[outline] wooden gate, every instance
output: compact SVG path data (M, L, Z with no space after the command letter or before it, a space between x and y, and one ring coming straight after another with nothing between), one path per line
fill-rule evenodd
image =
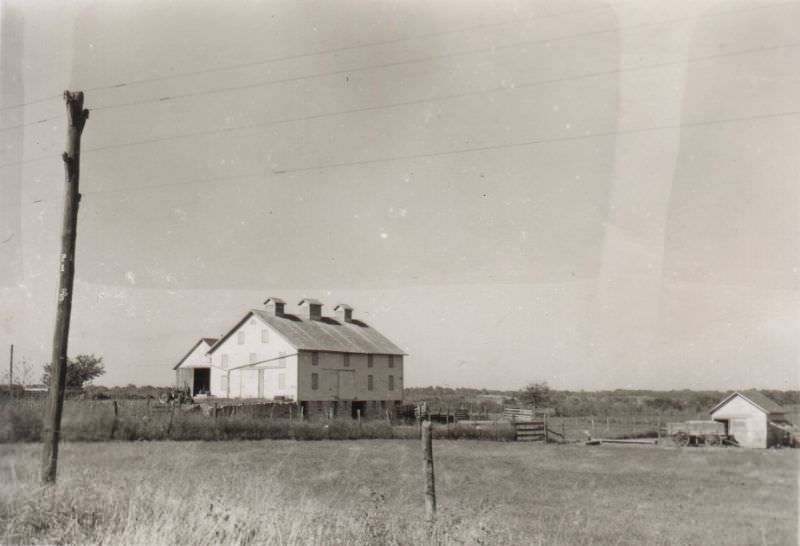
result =
M515 437L517 441L548 441L548 433L546 421L535 421L520 421L514 422L515 432Z

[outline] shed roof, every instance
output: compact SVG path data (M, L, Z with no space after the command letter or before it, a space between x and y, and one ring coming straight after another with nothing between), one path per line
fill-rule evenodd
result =
M217 342L217 338L200 338L191 348L180 360L172 369L177 369L191 354L201 343L205 342L211 347Z
M209 353L215 350L252 315L258 318L271 327L281 335L298 350L306 350L369 354L404 355L404 351L372 327L361 321L341 322L329 317L322 317L319 321L290 314L278 316L259 309L253 309L209 349Z
M786 409L781 406L759 391L737 391L728 395L708 412L711 414L726 404L734 397L739 396L763 411L768 414L785 413Z

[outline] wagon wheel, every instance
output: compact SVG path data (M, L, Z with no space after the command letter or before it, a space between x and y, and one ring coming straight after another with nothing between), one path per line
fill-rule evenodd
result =
M685 432L678 432L672 435L674 443L678 446L683 447L688 445L690 439L689 435Z
M716 446L720 445L721 441L720 437L717 435L712 435L714 434L710 435L706 435L704 439L704 443L708 446Z
M163 404L167 404L170 400L170 393L168 392L161 392L158 398L159 402Z

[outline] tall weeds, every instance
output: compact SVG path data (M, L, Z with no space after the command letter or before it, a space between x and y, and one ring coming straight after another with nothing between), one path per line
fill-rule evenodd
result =
M62 439L66 441L116 441L199 440L212 441L278 439L312 440L399 439L419 439L419 428L413 425L390 425L382 420L377 421L344 419L305 421L239 415L212 417L178 408L151 408L142 403L118 404L118 415L114 414L112 401L67 401L62 426ZM0 409L0 443L35 442L41 439L44 404L43 400L27 400L1 404ZM514 439L514 431L507 422L479 427L464 424L438 425L434 428L434 438L509 441Z

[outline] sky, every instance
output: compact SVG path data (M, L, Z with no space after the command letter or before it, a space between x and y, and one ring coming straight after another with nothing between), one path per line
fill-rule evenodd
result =
M90 116L83 134L75 288L69 354L101 354L108 370L97 384L169 385L173 366L200 337L217 337L271 295L286 299L292 312L303 297L319 298L328 314L338 302L354 306L354 316L371 324L405 350L405 385L516 389L541 380L558 389L800 389L800 78L800 2L762 1L433 0L107 1L1 0L0 19L0 349L14 344L18 368L25 362L34 381L50 355L55 316L60 226L63 202L64 90L84 90Z

